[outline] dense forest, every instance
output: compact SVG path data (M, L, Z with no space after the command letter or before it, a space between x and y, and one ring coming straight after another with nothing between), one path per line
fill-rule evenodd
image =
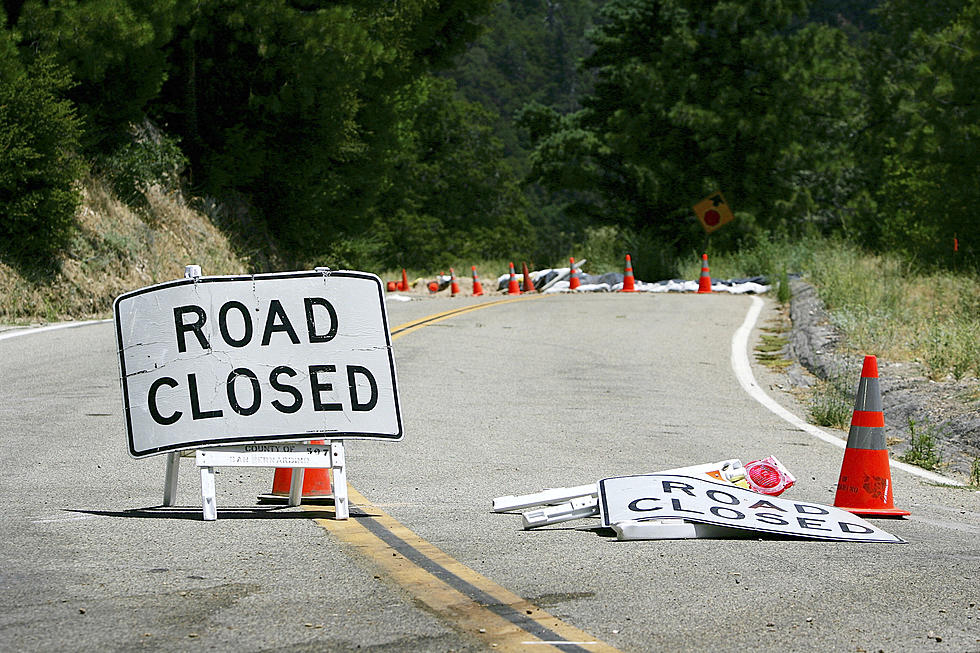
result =
M290 268L318 264L374 269L444 264L462 257L559 261L602 227L614 229L637 254L638 273L649 279L669 275L676 259L706 245L690 206L721 189L737 219L712 235L711 247L734 249L816 232L841 236L872 251L897 251L919 265L979 266L974 205L980 205L980 0L724 0L716 2L680 0L4 0L0 19L0 260L21 267L58 259L70 240L82 176L98 175L135 207L151 185L181 192L209 205L232 205L247 218L218 224L242 241L263 233Z

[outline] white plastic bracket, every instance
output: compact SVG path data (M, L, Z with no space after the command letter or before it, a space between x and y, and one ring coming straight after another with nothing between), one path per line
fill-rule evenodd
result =
M345 448L342 440L330 440L325 444L307 444L299 442L275 442L258 445L242 445L201 448L196 451L196 463L201 471L201 484L203 517L205 521L217 520L217 508L214 476L216 467L268 467L292 469L288 506L300 506L304 472L306 468L330 468L335 504L335 519L349 519L349 507Z

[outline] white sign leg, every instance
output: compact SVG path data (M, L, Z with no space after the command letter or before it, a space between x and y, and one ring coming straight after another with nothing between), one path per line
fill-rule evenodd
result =
M305 469L301 467L291 469L291 478L288 502L288 506L299 506L302 501L302 489L304 481Z
M176 504L178 471L179 472L180 452L172 452L167 454L165 478L165 482L163 506L172 506Z
M349 518L349 503L348 496L345 449L343 441L331 441L331 459L332 485L335 503L335 519L344 520Z
M207 521L217 520L216 496L214 475L214 467L201 467L201 476L203 519Z

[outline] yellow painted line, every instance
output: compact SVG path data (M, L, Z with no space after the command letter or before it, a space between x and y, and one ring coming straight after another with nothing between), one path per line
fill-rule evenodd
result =
M412 321L401 324L391 329L391 341L424 327L453 317L492 306L538 298L543 295L535 295L524 295L511 298L489 301L452 309L439 313L434 314Z
M316 523L368 559L391 579L443 619L497 651L523 651L532 645L536 651L574 651L614 653L619 650L583 631L570 625L459 562L413 532L368 500L355 489L348 487L352 518L346 520L316 519ZM397 326L391 331L393 339L434 323L483 308L538 297L531 295L476 304L435 314ZM320 506L303 506L308 510L320 510Z

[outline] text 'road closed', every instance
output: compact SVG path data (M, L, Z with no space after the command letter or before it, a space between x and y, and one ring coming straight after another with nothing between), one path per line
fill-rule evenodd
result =
M604 526L626 521L649 519L678 519L739 529L818 539L891 543L902 543L901 539L881 530L867 521L839 508L759 494L733 485L688 476L664 474L650 474L603 479L599 483L600 512Z
M242 277L210 277L153 286L118 297L115 308L121 372L131 455L140 456L209 443L218 444L331 436L399 439L402 434L394 371L380 279L364 273L345 272L328 274L296 273Z

